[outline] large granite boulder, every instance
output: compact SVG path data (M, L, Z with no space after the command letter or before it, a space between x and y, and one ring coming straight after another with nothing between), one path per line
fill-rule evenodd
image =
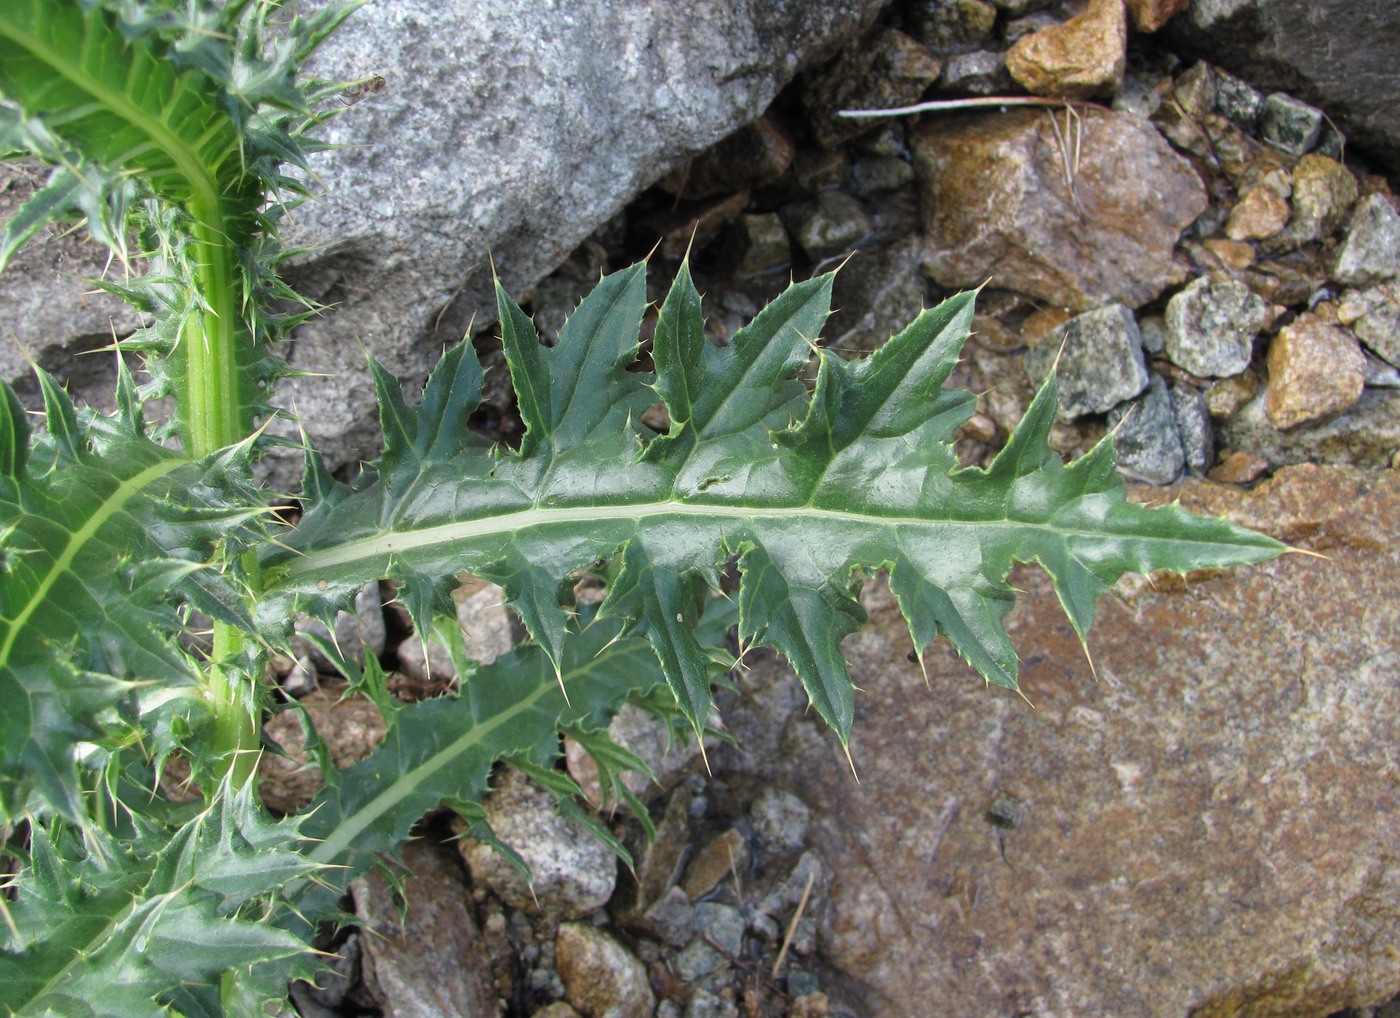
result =
M1281 89L1324 108L1357 146L1388 160L1400 159L1400 64L1395 55L1400 32L1400 4L1389 0L1192 0L1189 11L1174 18L1166 32L1183 52L1203 56L1266 90Z
M1253 492L1194 482L1178 490L1186 506L1226 514L1324 558L1294 553L1259 566L1172 582L1125 582L1103 602L1089 641L1098 679L1039 569L1018 570L1014 584L1027 592L1009 620L1023 663L1024 699L986 687L947 647L926 656L927 679L907 657L909 632L883 587L869 592L872 624L845 643L859 695L851 755L860 780L774 660L753 661L725 721L754 758L731 762L794 792L815 811L810 839L837 873L819 937L825 960L860 986L859 1014L909 1015L909 1001L935 1001L937 1014L1284 1016L1307 1018L1385 1000L1400 988L1393 947L1400 935L1400 790L1393 737L1400 720L1400 603L1393 521L1400 512L1400 472L1305 466L1288 469Z
M446 345L461 339L470 320L492 310L489 257L512 292L520 293L555 267L582 239L666 171L759 116L797 71L821 61L871 22L884 0L805 0L777 5L761 0L705 0L683 5L642 0L543 8L529 0L396 0L366 5L321 49L312 71L343 81L379 74L387 84L346 110L328 130L339 149L315 160L326 201L297 208L287 242L315 249L290 269L293 283L334 310L300 330L289 354L294 367L315 374L289 383L284 401L294 403L314 440L334 464L372 453L377 432L362 348L370 350L396 372L420 379ZM14 374L27 370L11 343L32 349L53 344L54 322L8 315L0 364ZM69 275L55 281L43 262L30 279L11 278L6 285L45 292L37 306L72 309L85 286ZM79 326L85 334L108 335L102 322Z

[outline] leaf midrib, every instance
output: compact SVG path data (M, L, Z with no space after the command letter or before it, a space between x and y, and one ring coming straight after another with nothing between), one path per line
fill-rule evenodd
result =
M667 500L644 503L558 507L533 507L515 512L409 530L387 531L320 550L309 550L290 562L286 579L293 581L316 575L320 571L368 559L375 560L434 546L467 542L491 535L549 525L593 523L622 520L636 522L656 516L715 517L753 521L826 520L865 527L954 525L961 527L989 527L1013 525L1021 529L1047 531L1063 536L1104 537L1105 529L1072 527L1009 517L977 518L883 515L806 506L750 508L721 504L702 504ZM276 595L275 586L267 592Z
M94 102L140 130L170 159L179 174L186 180L200 205L205 208L217 208L219 191L212 171L196 158L186 143L167 128L163 122L150 116L123 93L111 90L105 83L89 74L82 66L66 59L39 37L27 31L0 13L0 29L61 77L92 97ZM177 88L184 88L181 77L176 77ZM154 60L154 56L146 52L147 57Z

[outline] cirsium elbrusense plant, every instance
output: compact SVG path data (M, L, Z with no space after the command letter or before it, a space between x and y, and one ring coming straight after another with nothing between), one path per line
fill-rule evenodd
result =
M1127 504L1108 440L1068 467L1045 446L1057 398L1053 373L1007 446L987 469L957 469L949 438L972 411L972 396L943 388L971 323L970 293L925 312L871 356L847 363L813 346L829 308L830 276L794 284L721 350L705 342L699 297L684 267L659 312L649 374L631 370L646 304L643 265L604 278L547 349L522 311L498 288L500 328L525 430L518 450L499 449L466 428L481 396L482 372L468 343L447 352L412 406L394 377L372 364L384 434L383 453L350 484L337 482L309 450L297 526L282 525L250 469L280 366L272 344L309 313L278 313L294 296L278 280L278 219L301 196L320 103L339 88L298 81L298 67L350 8L285 19L268 0L7 0L0 13L0 151L36 154L55 167L47 183L7 225L0 259L45 225L75 215L125 263L132 234L149 273L104 285L150 316L151 326L121 346L142 356L152 381L140 388L120 365L113 416L78 409L43 371L44 428L34 430L8 387L0 401L0 821L18 866L1 904L0 1009L7 1013L121 1016L252 1014L313 965L307 939L351 877L404 838L422 812L446 804L476 818L492 764L504 758L547 777L563 730L597 749L607 777L630 759L601 735L619 705L668 689L697 733L704 727L728 617L714 609L720 569L735 562L738 639L773 646L790 661L819 712L845 742L855 711L840 642L864 621L855 594L860 573L884 567L919 651L941 634L990 682L1015 688L1017 660L1001 623L1013 600L1005 579L1015 561L1043 564L1081 637L1103 592L1124 572L1218 566L1273 557L1279 544L1221 522ZM389 735L369 759L336 775L307 814L275 820L259 806L254 779L265 713L275 707L262 665L303 613L330 621L368 580L391 579L421 633L453 609L449 591L464 570L500 583L532 639L443 698L397 707L373 659L351 677L385 712ZM173 753L189 758L205 798L191 807L166 800L157 777ZM595 613L571 603L572 577L608 562L608 595ZM180 640L193 611L213 619L212 644L198 652ZM663 434L641 424L642 410L662 401L670 422ZM145 420L151 397L173 397L170 419ZM798 380L815 357L815 385Z

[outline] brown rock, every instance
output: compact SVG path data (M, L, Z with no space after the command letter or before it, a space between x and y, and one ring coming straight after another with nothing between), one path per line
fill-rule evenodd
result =
M1225 266L1234 269L1243 269L1253 265L1256 259L1256 252L1252 245L1245 242L1215 237L1206 240L1201 244Z
M863 45L850 48L845 56L824 72L814 77L802 94L804 106L816 140L823 148L830 148L861 134L878 124L881 120L841 118L838 114L842 109L883 109L913 104L938 77L942 65L927 49L911 37L893 29L881 28Z
M404 844L401 856L407 873L400 886L390 882L378 868L353 883L356 913L369 935L360 937L364 961L364 983L387 1018L436 1018L446 1014L462 1018L494 1018L497 1012L485 942L468 907L468 891L459 868L440 847L427 841Z
M888 596L867 598L872 623L846 643L861 701L851 747L860 782L853 780L837 742L796 710L772 721L757 715L792 695L775 662L755 662L741 683L755 708L727 716L741 747L760 737L781 748L756 777L785 783L816 808L813 835L836 872L822 927L823 957L863 987L859 1003L832 1001L864 1016L907 1016L911 1001L936 1001L935 1013L950 1015L1322 1015L1387 999L1400 988L1392 945L1400 942L1400 797L1393 746L1400 705L1393 664L1400 652L1400 559L1392 551L1400 504L1400 472L1300 466L1248 491L1191 481L1177 489L1187 507L1224 513L1328 559L1289 554L1269 564L1128 591L1103 601L1091 639L1097 682L1043 572L1017 569L1011 582L1025 592L1008 621L1024 658L1021 682L1031 703L988 689L954 653L941 645L925 657L932 694L918 665L907 662L908 630ZM1000 791L1021 801L1020 821L1006 827L987 816Z
M722 194L761 187L778 179L791 165L794 155L794 145L768 115L764 116L733 133L665 177L657 185L685 200L699 200Z
M1328 157L1317 154L1309 154L1302 157L1292 171L1292 213L1286 228L1262 247L1270 253L1295 249L1304 244L1324 239L1339 229L1357 200L1358 188L1354 177L1342 164Z
M740 879L747 871L751 858L751 849L747 840L739 830L732 827L709 842L690 862L681 885L693 902L707 894L723 881L737 875Z
M342 769L365 758L384 738L386 726L377 709L367 698L358 694L342 699L344 684L328 684L297 701L325 743L334 767ZM265 734L283 749L284 755L264 753L259 762L261 797L266 806L283 813L293 813L307 805L324 785L323 776L304 747L306 738L298 710L285 710L273 716L265 726Z
M1268 470L1271 464L1266 460L1242 451L1231 451L1222 457L1219 463L1209 471L1208 476L1211 481L1223 484L1249 484L1263 476Z
M1123 0L1091 0L1085 12L1061 24L1048 26L1018 40L1007 53L1006 66L1012 77L1032 94L1051 97L1084 98L1112 95L1121 86L1125 63L1127 32L1127 20Z
M1148 124L1130 115L1095 109L1081 109L1078 124L1069 123L1067 145L1078 145L1078 173L1067 177L1066 155L1047 111L1025 110L943 119L921 126L912 142L922 189L922 211L928 248L924 266L939 283L952 287L975 287L993 276L995 285L1080 311L1116 302L1135 308L1158 296L1176 275L1171 254L1182 230L1206 209L1206 196L1196 172Z
M650 1018L655 1002L643 963L604 932L590 925L575 923L562 923L555 941L557 970L565 987L566 1000L587 1018Z
M936 51L979 46L990 34L995 27L997 8L984 0L929 0L929 2L913 5L908 15L912 20L912 32L919 40Z
M1143 33L1151 33L1161 28L1174 16L1189 7L1191 0L1127 0L1127 7L1132 26L1135 31Z
M1282 230L1288 221L1291 211L1287 200L1268 186L1258 186L1246 194L1231 210L1225 229L1227 237L1234 241L1257 240L1272 236Z
M1240 374L1217 381L1206 390L1205 396L1211 416L1219 418L1230 418L1254 398L1258 390L1259 380L1253 370L1248 370Z
M1267 360L1269 375L1266 408L1274 427L1286 429L1333 415L1353 406L1361 396L1365 378L1365 361L1355 336L1340 327L1328 324L1311 315L1305 315L1280 331L1270 344Z

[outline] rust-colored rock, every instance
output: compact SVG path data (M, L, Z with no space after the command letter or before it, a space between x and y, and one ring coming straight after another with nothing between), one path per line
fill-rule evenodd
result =
M591 925L576 923L562 923L559 928L556 940L556 956L559 974L565 986L567 1000L581 1013L592 1018L650 1018L656 1003L643 964L614 939Z
M1117 302L1139 308L1180 278L1171 256L1181 231L1206 209L1206 194L1197 173L1146 123L1131 115L1086 107L1067 123L1040 109L940 119L926 123L914 134L913 147L922 190L922 212L928 246L924 266L939 283L952 287L976 287L991 277L994 285L1079 311ZM1061 140L1078 148L1078 173L1070 173Z
M1127 0L1127 7L1130 21L1134 30L1143 33L1155 32L1164 26L1172 17L1189 7L1191 0Z
M326 744L332 762L337 769L343 769L366 757L384 738L386 726L377 709L366 697L358 694L342 699L344 684L319 688L297 702ZM284 755L264 754L260 760L260 793L264 803L278 812L293 813L307 806L324 784L323 776L304 748L305 736L300 716L296 710L287 710L273 716L265 727L265 734L284 749Z
M1291 212L1288 200L1268 186L1258 186L1246 194L1231 210L1225 229L1227 237L1234 241L1257 240L1273 236L1282 230L1287 223Z
M1085 12L1061 24L1048 26L1019 39L1006 54L1007 70L1016 81L1034 95L1068 98L1087 98L1112 95L1122 84L1126 56L1127 20L1123 0L1091 0Z
M1365 361L1356 338L1345 329L1325 322L1313 315L1305 315L1280 331L1270 344L1267 360L1269 379L1266 401L1267 414L1276 428L1285 429L1333 415L1353 406L1361 396L1365 380Z
M782 782L815 808L812 836L836 871L820 935L825 957L864 988L858 1003L833 997L834 1006L874 1018L909 1015L911 1001L935 1001L945 1015L1187 1015L1193 1013L1313 1016L1388 999L1400 986L1393 947L1400 939L1400 794L1393 735L1400 723L1400 599L1394 521L1400 517L1400 472L1298 466L1249 491L1195 482L1144 496L1228 515L1327 559L1294 554L1257 566L1174 582L1125 584L1102 603L1090 640L1097 681L1041 570L1019 569L1012 582L1026 592L1009 619L1029 702L987 688L953 652L942 645L925 657L930 691L918 665L907 662L908 631L887 594L867 598L873 623L846 643L859 696L852 745L857 784L835 739L801 709L776 662L754 660L741 683L748 706L725 715L742 746L758 738L781 753L758 777Z

